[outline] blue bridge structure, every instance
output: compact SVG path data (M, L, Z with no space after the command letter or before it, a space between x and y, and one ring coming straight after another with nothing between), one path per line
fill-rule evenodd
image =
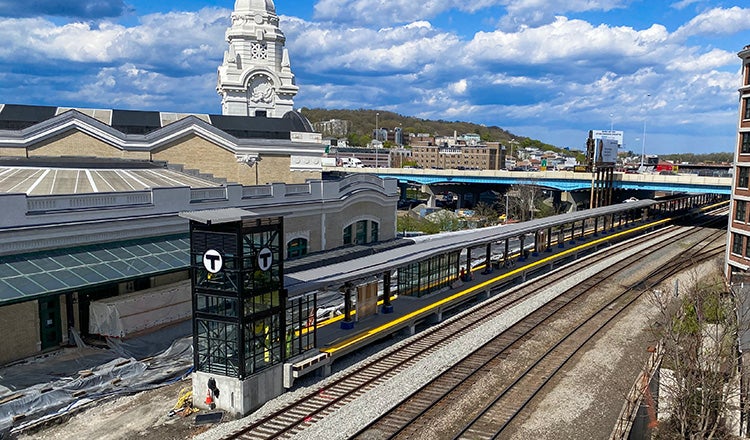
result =
M478 170L379 168L327 168L323 171L332 172L374 174L382 178L397 178L401 184L416 184L432 186L471 185L509 185L529 184L549 189L565 192L588 191L592 186L592 173L561 171L525 172L498 170ZM658 174L633 174L615 172L614 177L613 188L617 190L701 194L716 194L727 195L731 194L732 177L720 177L700 176L693 174L664 175Z

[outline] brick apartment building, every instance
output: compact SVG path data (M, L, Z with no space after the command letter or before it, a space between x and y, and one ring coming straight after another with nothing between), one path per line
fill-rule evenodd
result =
M749 220L750 190L750 44L737 54L742 60L742 83L739 89L740 97L737 145L735 153L734 176L732 187L732 197L729 236L726 255L726 275L730 282L737 283L750 280L748 271L750 267L750 224Z

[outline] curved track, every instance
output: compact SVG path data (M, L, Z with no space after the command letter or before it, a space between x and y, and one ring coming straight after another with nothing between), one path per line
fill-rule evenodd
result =
M259 420L224 438L229 439L241 438L248 439L289 438L354 399L435 352L456 338L468 333L534 295L546 286L565 279L572 273L587 268L594 261L643 245L643 239L627 242L600 252L591 257L583 258L508 293L494 298L466 315L439 324L423 332L396 348L363 363L357 368L324 387L319 388L276 412ZM494 348L476 350L473 360L465 360L464 370L481 370L483 363L492 362L502 347L510 347L558 311L564 308L615 272L622 266L612 265L605 271L559 296L548 304L530 315L510 331L503 333L493 343ZM364 430L380 431L387 436L394 436L411 425L417 423L425 410L409 409L410 416L397 423L386 415ZM413 397L412 402L423 399L423 408L434 405L442 399L449 403L452 386L436 383L435 389L443 388L441 392L423 391L434 396L426 399ZM657 239L665 242L672 235L678 235L683 228L669 227L659 231ZM636 264L644 252L655 252L655 246L637 251L622 264ZM454 375L453 383L467 381L467 372L457 376L454 367L445 376ZM395 430L391 428L388 435L375 425L382 422L381 426L397 426ZM399 411L392 411L393 417ZM492 410L488 406L487 415Z
M652 247L638 252L612 266L583 283L570 289L479 349L359 432L354 438L409 438L428 429L433 423L433 417L438 418L472 388L483 381L488 372L499 369L505 358L522 344L546 329L548 323L560 312L571 315L584 308L584 304L591 301L591 291L600 284L606 282L611 275L630 266L640 264L645 255L659 250ZM580 318L577 324L561 337L524 370L507 380L498 396L461 430L456 438L493 438L499 426L505 427L562 367L597 333L640 297L641 291L632 286L615 294L599 308ZM648 278L656 282L677 272L699 259L708 258L724 251L722 246L706 249L706 243L724 232L720 232L686 250L681 260L665 266L649 274ZM657 247L665 247L669 243L663 243Z

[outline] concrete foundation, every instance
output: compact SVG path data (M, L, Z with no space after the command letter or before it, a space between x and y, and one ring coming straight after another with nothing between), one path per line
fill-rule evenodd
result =
M206 410L210 409L206 402L209 378L214 378L219 395L212 395L216 410L222 410L236 417L242 417L247 415L272 399L284 393L283 380L283 365L279 364L244 380L202 372L196 372L192 374L193 401L195 407Z

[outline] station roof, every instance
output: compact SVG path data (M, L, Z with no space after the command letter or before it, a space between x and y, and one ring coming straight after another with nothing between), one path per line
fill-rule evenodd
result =
M179 216L187 219L208 225L215 224L220 224L224 223L237 222L249 217L257 217L257 214L247 210L239 208L223 208L225 209L204 210L183 212L179 212Z
M148 162L104 161L92 161L80 160L68 163L62 159L54 162L7 160L0 162L0 193L25 193L32 196L41 195L76 194L84 193L140 191L158 187L171 187L186 186L196 188L205 188L221 186L218 182L174 170L156 166Z
M657 202L653 200L642 200L634 202L625 203L548 217L527 222L411 238L414 244L351 260L341 264L319 267L293 273L285 274L285 287L292 296L327 287L379 275L387 270L408 265L434 256L468 248L483 246L510 238L514 238L547 228L580 221L597 216L602 216L627 210L647 208Z
M67 111L74 110L94 118L127 135L147 135L179 120L194 116L239 139L251 139L258 138L291 140L291 132L314 132L313 127L303 115L295 111L288 112L281 118L219 115L215 114L196 114L133 110L77 108L8 104L0 104L0 130L23 130L50 119Z
M186 234L85 246L69 249L63 249L0 257L0 306L34 299L39 297L128 280L186 269L189 264L189 238Z

